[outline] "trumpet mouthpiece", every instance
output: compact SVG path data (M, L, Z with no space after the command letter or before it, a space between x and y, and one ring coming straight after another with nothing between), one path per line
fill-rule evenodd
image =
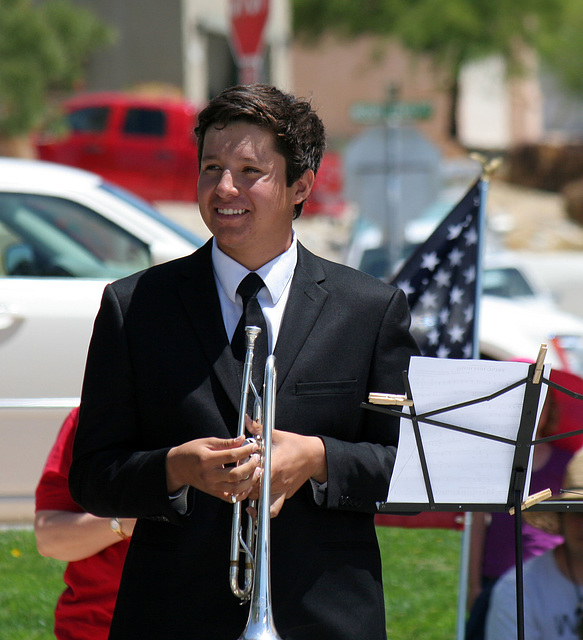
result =
M246 337L247 345L254 345L257 338L261 332L261 328L256 326L245 326L245 333Z

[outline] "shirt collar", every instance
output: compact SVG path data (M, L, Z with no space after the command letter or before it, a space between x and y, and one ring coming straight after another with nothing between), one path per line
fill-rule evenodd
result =
M268 294L272 304L276 304L283 294L293 275L297 261L297 239L294 231L292 241L289 249L255 271L264 280L265 288L260 291L259 296L264 298ZM212 260L214 272L228 298L234 303L236 302L236 291L241 281L250 271L227 255L218 246L214 237L212 243Z

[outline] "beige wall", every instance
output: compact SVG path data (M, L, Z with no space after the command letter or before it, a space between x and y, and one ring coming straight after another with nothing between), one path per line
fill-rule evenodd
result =
M180 38L173 34L180 33L181 9L180 0L170 0L161 3L157 0L76 0L76 2L89 8L104 21L113 27L117 33L116 41L113 45L99 50L91 56L87 77L87 90L124 90L141 83L157 82L180 86L182 79L182 50Z
M499 56L492 56L467 64L460 75L460 81L458 133L460 141L468 147L495 150L505 149L525 143L536 143L544 138L543 116L543 98L540 87L537 59L532 52L524 52L525 71L520 75L509 77L504 60Z
M307 97L311 97L326 125L331 145L338 146L362 130L362 126L353 122L349 114L351 105L357 102L382 102L386 100L388 88L394 84L400 88L399 100L407 102L430 102L433 107L433 115L429 120L416 122L420 131L442 148L448 146L448 111L449 99L427 59L416 61L395 43L378 41L364 37L347 43L331 37L325 37L316 48L296 42L293 47L293 82L295 94Z

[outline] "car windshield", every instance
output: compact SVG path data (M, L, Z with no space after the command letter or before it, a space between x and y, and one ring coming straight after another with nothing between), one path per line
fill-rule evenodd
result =
M16 277L66 277L115 279L148 267L152 263L148 246L96 212L78 203L59 197L21 193L0 193L0 275Z
M197 235L166 217L157 210L151 206L144 200L128 191L111 183L103 182L98 188L113 194L120 199L138 209L152 219L156 221L172 231L197 247L204 245L204 240Z
M483 294L507 298L515 298L534 297L536 293L520 271L514 267L498 267L484 269L482 279L482 288Z

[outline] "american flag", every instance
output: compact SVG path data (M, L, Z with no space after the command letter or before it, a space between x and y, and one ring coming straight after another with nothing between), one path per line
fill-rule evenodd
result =
M474 339L480 246L479 240L481 188L479 179L432 234L412 255L391 282L406 293L412 313L412 332L416 339L422 355L444 358L470 358L474 356Z

